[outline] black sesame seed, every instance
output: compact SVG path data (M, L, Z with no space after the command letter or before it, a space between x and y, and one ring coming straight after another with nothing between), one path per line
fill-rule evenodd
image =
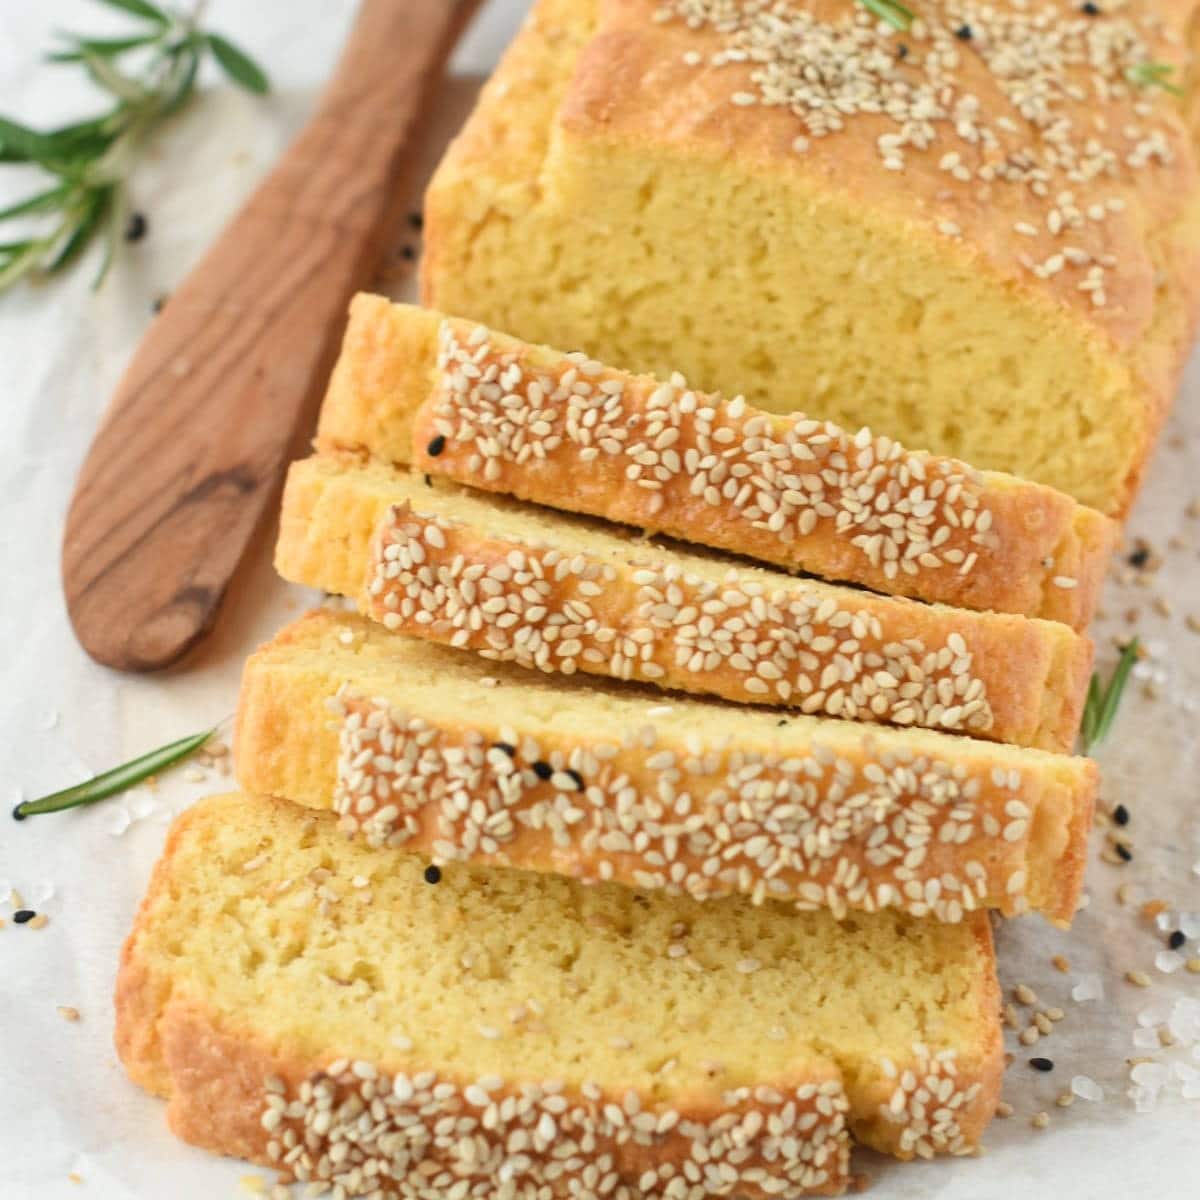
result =
M955 30L955 35L959 40L968 41L973 38L973 30L969 24L964 24Z
M435 865L430 865L425 868L423 875L425 882L432 885L440 883L442 876L441 869Z
M1117 854L1124 862L1128 862L1132 861L1133 856L1131 851L1125 846L1121 844L1117 844L1115 848Z
M1120 826L1127 826L1130 820L1130 814L1127 808L1122 804L1118 804L1114 809L1112 815L1116 824Z
M435 457L439 456L445 448L446 442L445 436L439 434L428 443L427 452L430 456Z
M1100 15L1102 10L1093 0L1088 0L1081 6L1081 10L1085 15L1094 16Z
M414 229L419 230L423 229L424 221L422 213L418 212L413 212L408 215L409 225Z
M909 52L909 48L905 43L900 43L897 47L897 57L903 60L908 57Z
M1044 1057L1034 1057L1029 1060L1030 1066L1039 1071L1044 1072L1048 1072L1052 1070L1054 1066L1052 1059Z
M1146 566L1150 559L1150 552L1149 548L1143 545L1138 547L1129 555L1127 560L1130 565L1136 568L1140 569Z
M786 719L779 719L777 722L777 727L786 727L788 723Z
M432 481L431 476L426 472L423 477L426 486L432 489Z
M164 294L156 297L152 302L151 307L152 312L155 316L162 311L170 297Z
M1187 939L1182 930L1173 930L1169 936L1167 941L1168 947L1172 950L1178 950L1184 945Z
M553 774L553 768L546 762L540 760L533 763L533 769L536 775L542 780L549 780Z
M404 245L401 250L401 257L409 262L416 258L416 253L413 247L408 245Z
M578 790L583 791L585 786L583 778L579 772L573 769L567 768L564 773L568 775L574 782Z
M130 215L125 231L125 240L132 243L139 241L145 236L148 230L148 220L142 212L135 212Z
M14 913L13 919L16 924L24 924L33 919L36 915L36 910L22 909Z
M496 748L507 754L511 758L515 758L516 754L516 748L512 745L502 741L494 744Z

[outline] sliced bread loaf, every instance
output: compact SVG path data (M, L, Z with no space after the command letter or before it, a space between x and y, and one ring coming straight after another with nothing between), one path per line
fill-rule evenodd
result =
M295 582L358 598L363 611L389 628L553 673L590 672L748 703L786 705L808 713L929 728L1066 752L1075 739L1090 672L1090 641L1059 623L938 606L805 579L646 540L618 527L507 501L343 454L318 456L292 465L284 495L275 563L282 576Z
M343 1195L431 1200L554 1195L701 1200L706 1196L836 1195L847 1183L848 1134L900 1158L969 1152L996 1107L1002 1067L998 988L986 915L951 926L882 913L845 920L733 899L712 904L513 871L450 866L436 879L421 859L346 841L332 818L268 798L234 795L202 801L176 822L123 952L116 996L116 1048L133 1081L168 1100L171 1128L188 1142L278 1168L286 1178L334 1183Z
M794 414L785 418L689 389L678 376L665 383L490 332L482 326L362 295L354 301L347 336L323 408L318 438L324 447L359 449L473 486L604 518L870 589L963 607L1043 616L1082 629L1091 617L1113 539L1112 522L1048 488L903 448L891 439Z
M242 787L341 813L344 827L374 843L422 850L441 862L476 860L708 897L734 892L836 911L895 908L952 922L985 905L1013 914L1031 908L1068 923L1078 901L1097 780L1091 761L917 730L903 730L670 697L627 685L602 686L587 677L547 676L394 633L367 619L325 611L303 617L254 654L246 664L237 718L237 770Z

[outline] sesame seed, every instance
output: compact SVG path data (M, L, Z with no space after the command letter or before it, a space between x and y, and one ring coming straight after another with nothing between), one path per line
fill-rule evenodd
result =
M14 923L21 925L31 922L37 915L34 910L26 909L17 909L13 916Z
M424 869L423 876L426 883L433 885L440 883L442 876L442 872L438 866L431 864Z
M1049 1072L1053 1070L1054 1064L1051 1059L1044 1057L1034 1057L1029 1060L1029 1065L1034 1069L1040 1072Z
M444 451L446 444L446 437L439 434L430 440L427 446L427 453L432 457L440 456Z

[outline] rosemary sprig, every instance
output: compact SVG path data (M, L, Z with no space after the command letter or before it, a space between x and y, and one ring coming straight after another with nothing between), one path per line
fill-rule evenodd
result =
M64 35L63 45L47 56L52 63L81 65L108 98L108 108L94 117L42 132L0 116L0 163L37 166L50 177L48 186L0 211L0 223L36 218L36 233L0 239L0 292L26 277L54 275L75 261L96 237L103 237L105 250L95 285L101 283L118 245L123 227L126 182L146 135L183 106L192 96L201 64L208 53L234 82L259 95L268 90L268 79L252 59L226 39L198 28L201 3L188 13L162 7L148 0L97 0L138 20L142 26L128 36L111 38ZM134 70L126 70L126 55L134 58Z
M1146 88L1157 87L1173 95L1183 97L1184 90L1168 78L1176 70L1172 64L1144 62L1130 67L1126 70L1126 78L1137 86Z
M11 812L15 820L23 820L30 816L61 811L94 803L125 791L155 774L181 761L199 748L212 737L218 727L174 741L81 783L35 800L20 802Z
M1087 754L1106 736L1115 718L1130 673L1139 656L1139 640L1135 637L1123 647L1119 661L1106 686L1101 680L1099 672L1093 672L1086 698L1080 732L1083 753Z
M908 32L914 19L914 13L898 0L857 0L866 9L878 18L888 23L901 32Z

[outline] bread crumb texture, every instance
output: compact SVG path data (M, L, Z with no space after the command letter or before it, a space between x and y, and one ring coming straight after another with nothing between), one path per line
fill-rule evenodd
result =
M916 6L912 28L901 34L856 5L799 0L540 0L430 185L426 207L425 304L522 336L663 376L679 369L693 386L737 394L772 412L803 410L853 429L865 423L908 444L1049 484L1106 513L1122 514L1134 494L1190 346L1200 299L1200 211L1195 152L1195 3L1142 0L1118 6L957 0Z
M281 801L236 794L202 802L177 822L125 949L117 992L117 1049L134 1080L169 1099L172 1127L190 1141L280 1168L288 1176L341 1182L347 1195L524 1196L538 1186L629 1196L832 1194L846 1185L847 1132L900 1157L969 1152L997 1102L1002 1051L991 940L986 916L953 926L884 914L844 919L733 899L713 904L520 872L451 865L428 883L426 862L344 840L330 815L311 814Z

